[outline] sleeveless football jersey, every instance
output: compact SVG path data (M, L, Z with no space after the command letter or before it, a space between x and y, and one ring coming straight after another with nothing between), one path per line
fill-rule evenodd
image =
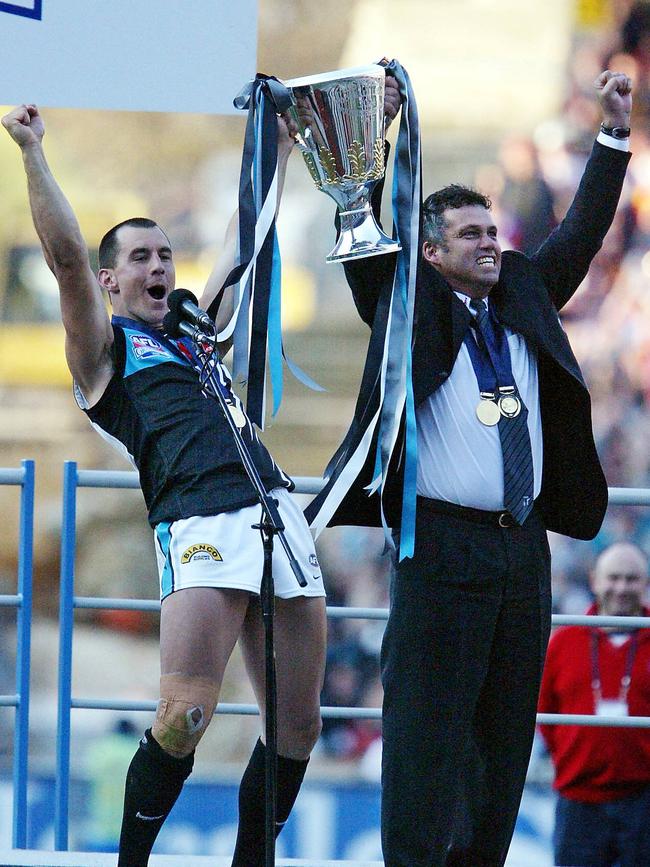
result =
M115 372L102 396L94 406L88 407L79 389L74 387L77 401L98 431L132 461L138 470L151 525L198 515L210 515L241 508L257 502L255 491L241 463L235 442L218 402L203 394L190 341L170 339L161 332L136 321L113 316L113 352ZM259 439L253 426L247 418L240 431L266 489L277 487L294 488L291 480L276 464ZM241 401L232 393L230 378L224 365L219 361L216 368L222 394L243 412Z

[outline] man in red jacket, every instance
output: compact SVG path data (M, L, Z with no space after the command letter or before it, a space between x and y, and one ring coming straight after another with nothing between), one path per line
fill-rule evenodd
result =
M542 725L541 729L555 767L558 796L554 840L555 864L576 867L608 867L619 863L623 867L648 867L650 863L650 729L557 725ZM628 630L573 626L559 629L550 639L539 700L539 712L619 716L650 716L650 629ZM648 560L641 550L630 543L615 543L601 554L589 581L596 600L587 613L612 616L650 616L650 610L642 604L648 583Z

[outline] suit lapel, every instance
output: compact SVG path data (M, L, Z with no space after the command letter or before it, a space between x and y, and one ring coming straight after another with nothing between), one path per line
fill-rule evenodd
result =
M422 267L418 290L413 358L414 398L417 406L442 384L448 378L465 335L471 316L466 307L449 288L445 281L428 265Z
M525 338L531 347L544 352L551 357L584 386L583 378L567 337L562 327L556 310L550 300L546 288L541 284L539 274L532 264L520 254L506 252L503 256L500 281L490 294L490 300L494 305L500 322Z
M508 274L507 259L499 281L489 295L490 304L494 304L500 322L523 336L534 345L544 345L548 330L546 326L546 316L539 315L543 312L535 303L534 293L529 291L529 297L526 296L526 281L521 278L514 269ZM528 303L522 303L524 297Z

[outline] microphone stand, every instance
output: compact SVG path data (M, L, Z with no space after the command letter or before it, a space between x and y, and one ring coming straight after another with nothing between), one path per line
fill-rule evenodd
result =
M262 537L264 555L260 597L264 630L265 662L265 703L266 707L265 736L266 740L265 763L265 867L274 867L275 861L277 774L277 688L274 649L274 584L272 571L273 537L277 536L288 557L293 572L300 586L307 587L307 582L285 537L284 526L275 501L266 490L214 373L220 357L216 344L216 335L207 333L199 326L181 320L178 324L178 331L192 340L201 365L201 383L204 394L218 402L233 437L244 468L255 490L262 507L262 518L260 523L252 525L252 529L259 529Z

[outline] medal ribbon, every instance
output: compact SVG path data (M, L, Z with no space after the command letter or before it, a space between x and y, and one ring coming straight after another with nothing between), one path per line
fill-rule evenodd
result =
M514 387L515 383L511 365L511 360L507 338L504 329L494 320L490 305L488 313L490 327L480 331L473 319L471 325L476 336L475 340L470 331L467 332L464 339L477 380L480 392L494 393L497 387Z
M592 629L591 638L591 655L592 689L594 697L594 708L602 697L599 662L599 646L600 634L598 629ZM626 658L624 673L621 679L619 694L619 700L626 703L631 680L631 674L638 644L638 637L636 629L632 634Z
M528 422L528 411L523 401L517 398L517 412L508 416L500 400L498 405L492 400L486 401L489 407L495 408L503 461L503 504L518 524L523 524L533 507L534 479L534 470ZM480 359L487 357L497 383L513 383L509 386L500 385L499 390L502 394L506 388L514 394L516 393L507 338L504 330L492 322L485 301L473 299L469 304L476 312L475 329L482 350L479 354L470 335L465 334L466 342L481 391L489 393L489 389L493 389L492 378L486 371ZM477 409L478 414L482 407L481 403Z

